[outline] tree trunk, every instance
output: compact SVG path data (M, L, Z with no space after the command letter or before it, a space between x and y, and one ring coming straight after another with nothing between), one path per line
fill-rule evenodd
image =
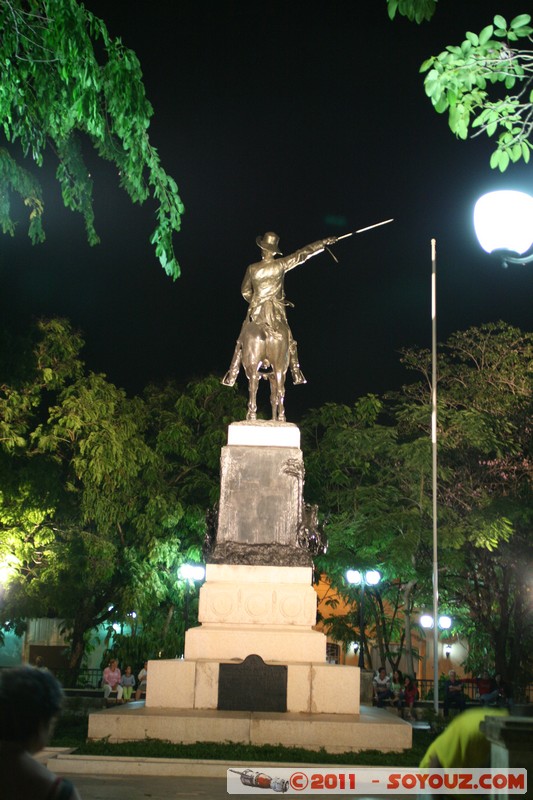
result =
M169 608L167 614L164 625L162 633L162 638L165 639L167 635L173 616L175 607L173 603Z
M416 671L414 665L411 628L410 605L411 601L410 596L416 582L411 579L404 587L404 611L405 633L406 653L407 671L410 676L415 677L416 675Z

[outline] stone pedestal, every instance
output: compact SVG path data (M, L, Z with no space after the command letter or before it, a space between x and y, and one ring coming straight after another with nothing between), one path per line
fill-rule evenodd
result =
M528 772L528 779L533 773L533 717L513 717L487 716L480 726L482 731L491 744L491 768L525 768ZM490 797L506 800L510 796L504 791L500 791L496 794L491 794ZM529 788L524 796L528 798L533 797L533 787Z
M299 515L300 489L303 476L303 460L302 453L298 446L270 446L267 438L264 443L256 446L231 444L221 449L221 490L217 540L217 545L227 541L235 541L253 545L271 543L295 546ZM294 426L290 426L286 432L285 439L289 442L295 441ZM254 434L256 428L247 425L240 432L250 431ZM230 429L239 427L233 424ZM238 440L245 440L245 435Z
M187 630L185 642L185 659L209 659L218 658L222 660L243 659L252 654L258 654L264 661L279 662L311 662L326 663L326 636L312 629L316 622L316 593L312 585L312 568L206 564L206 581L200 590L199 619L201 626Z
M220 664L258 656L268 665L287 666L287 712L358 714L360 699L359 670L354 667L339 667L326 664L326 635L315 630L317 598L312 583L312 562L308 552L298 546L298 532L302 517L304 467L298 426L285 423L248 422L231 424L228 433L228 445L221 450L221 495L216 546L206 565L206 580L199 592L199 626L186 632L184 661L150 662L146 706L152 708L161 707L217 709Z
M287 712L351 715L359 713L359 669L354 667L325 664L288 663L287 702ZM162 660L149 662L148 668L150 679L147 688L146 707L152 709L192 709L199 710L218 709L219 663L230 663L218 660Z
M367 748L402 749L411 745L411 727L383 712L364 720L360 716L360 668L326 664L326 636L315 630L317 597L312 584L312 558L299 544L302 523L304 469L298 427L284 423L255 422L231 424L221 458L221 496L216 545L206 560L206 580L199 593L199 626L186 632L184 659L149 661L146 703L138 710L128 706L112 714L90 715L89 739L109 735L113 741L153 737L181 741L239 741L259 744L267 742L314 748L324 747L333 753Z
M302 519L304 464L300 445L300 431L294 424L256 421L231 424L228 431L228 445L221 451L221 489L216 546L207 559L210 563L276 566L313 566L310 554L298 546L298 531Z

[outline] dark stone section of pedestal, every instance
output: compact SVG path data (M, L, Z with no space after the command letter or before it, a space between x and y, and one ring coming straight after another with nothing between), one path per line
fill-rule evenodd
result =
M288 669L286 665L267 665L259 655L249 655L241 664L219 664L219 675L218 710L286 712L287 708L287 689Z
M213 564L235 564L257 566L304 567L313 567L313 561L309 551L296 546L292 547L273 542L266 544L250 544L229 541L217 543L212 552L206 555L206 562Z
M302 486L304 470L302 453L300 449L292 447L249 446L231 445L221 449L221 491L218 518L217 542L236 542L254 544L276 543L291 546L296 544L298 529L301 520L302 498Z

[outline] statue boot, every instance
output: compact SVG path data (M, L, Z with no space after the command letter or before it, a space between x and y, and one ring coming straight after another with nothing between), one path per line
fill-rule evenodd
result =
M305 384L307 382L298 364L294 366L291 363L291 374L294 385Z
M228 371L222 379L221 383L226 386L233 386L237 380L242 360L242 352L241 343L238 342Z
M308 383L307 382L300 368L300 366L297 351L296 341L292 340L290 344L290 360L289 365L294 386L297 385Z

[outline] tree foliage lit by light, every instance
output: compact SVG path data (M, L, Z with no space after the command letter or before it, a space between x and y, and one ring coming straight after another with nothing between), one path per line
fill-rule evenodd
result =
M75 668L81 663L91 630L99 626L126 625L131 634L117 636L123 656L141 662L160 652L172 657L182 652L184 628L181 612L186 587L176 579L180 564L199 561L205 529L205 512L218 498L220 449L225 441L225 420L245 416L245 400L235 392L227 392L216 378L205 378L182 389L172 384L147 389L143 397L130 398L102 375L87 373L78 353L83 343L65 320L42 321L27 342L17 344L22 349L8 376L3 360L5 350L0 340L0 563L12 566L0 606L0 622L18 633L24 630L27 618L50 615L63 619L70 643L70 665Z
M44 241L42 220L45 204L40 183L23 165L25 158L42 167L46 154L57 158L56 176L60 184L65 207L83 214L89 244L98 243L92 200L93 185L82 151L83 136L90 140L98 156L116 165L118 182L134 202L142 203L151 196L156 202L156 226L151 237L157 257L168 275L177 278L181 272L173 249L172 234L180 229L181 216L184 210L175 181L163 169L157 152L150 141L148 131L153 110L145 95L140 64L134 52L110 36L104 23L75 0L0 0L0 124L5 143L0 149L0 227L4 233L14 235L15 225L11 210L11 195L19 195L29 210L29 235L33 243Z
M499 14L478 33L468 31L460 45L450 45L438 55L429 57L422 65L420 71L426 74L424 84L426 93L438 113L447 113L450 130L460 139L483 134L496 139L496 146L490 158L490 167L504 172L510 164L523 160L528 164L533 146L533 63L531 14L523 13L509 21ZM389 15L392 19L399 13L418 23L431 19L437 7L437 0L387 0Z

